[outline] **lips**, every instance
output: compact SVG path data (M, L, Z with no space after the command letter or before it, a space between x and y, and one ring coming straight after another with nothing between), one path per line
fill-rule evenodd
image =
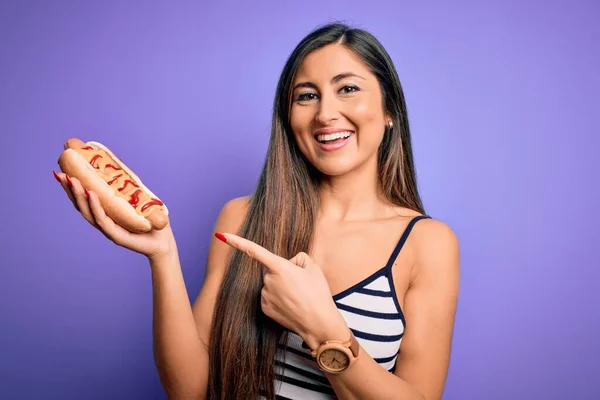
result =
M318 130L313 133L313 137L317 140L319 140L319 136L346 133L354 134L354 131L350 129L338 128L324 128Z
M330 152L338 150L344 147L351 139L355 135L354 131L346 129L330 129L321 129L314 132L314 137L320 149L327 152Z

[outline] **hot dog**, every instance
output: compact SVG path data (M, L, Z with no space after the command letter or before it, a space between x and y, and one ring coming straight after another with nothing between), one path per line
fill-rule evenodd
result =
M92 191L96 194L107 215L119 225L133 233L145 233L153 229L160 230L166 226L169 220L167 207L160 199L145 186L136 174L132 171L104 145L95 141L85 142L77 138L70 138L64 144L64 151L59 155L58 163L61 171L71 177L75 177L82 183L83 187Z

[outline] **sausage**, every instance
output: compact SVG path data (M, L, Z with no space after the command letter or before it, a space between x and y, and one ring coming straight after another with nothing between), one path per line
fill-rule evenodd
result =
M77 138L70 138L63 145L64 150L59 157L58 162L61 171L69 176L77 178L85 188L94 191L97 195L106 213L111 219L124 228L134 233L145 233L153 229L161 230L169 223L168 209L164 203L144 185L138 176L132 171L106 146L98 142L84 142Z

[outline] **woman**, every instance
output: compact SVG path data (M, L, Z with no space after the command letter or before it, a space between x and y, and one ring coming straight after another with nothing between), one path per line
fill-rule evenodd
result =
M425 215L417 189L406 108L402 89L391 58L371 34L336 23L319 28L303 39L288 59L280 78L275 99L272 132L265 164L254 195L231 200L223 208L215 224L215 238L210 244L204 284L195 302L190 306L179 262L176 242L170 228L137 236L123 230L106 216L93 191L87 196L79 181L56 175L83 217L117 244L149 257L154 287L154 329L155 359L162 383L170 398L197 398L242 399L263 398L323 399L441 399L447 373L459 282L459 260L457 238L446 225Z

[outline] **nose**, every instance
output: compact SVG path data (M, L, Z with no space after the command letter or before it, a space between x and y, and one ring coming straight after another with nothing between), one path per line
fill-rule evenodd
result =
M334 96L325 95L322 95L319 103L319 107L315 116L315 120L320 124L324 126L329 125L333 121L337 120L339 117L338 105L336 100Z

